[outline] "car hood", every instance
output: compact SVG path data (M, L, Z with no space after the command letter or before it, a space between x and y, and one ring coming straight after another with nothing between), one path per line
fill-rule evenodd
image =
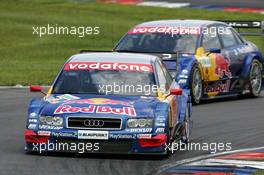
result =
M115 116L118 117L122 116L133 117L154 117L155 111L157 104L162 102L155 97L137 96L124 96L108 95L107 97L104 95L73 95L67 94L61 95L50 95L43 100L45 101L41 110L40 111L40 115L58 115L62 116L77 115L77 116L82 115L102 116L106 117L111 116L111 117Z

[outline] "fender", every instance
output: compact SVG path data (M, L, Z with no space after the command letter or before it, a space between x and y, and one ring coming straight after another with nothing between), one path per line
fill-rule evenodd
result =
M247 78L249 74L250 69L250 65L251 65L253 59L256 59L262 63L262 66L264 62L263 61L262 56L260 52L253 52L248 54L247 55L244 60L242 70L240 76L243 78Z
M189 83L189 79L191 74L192 68L195 66L193 65L198 65L199 69L200 69L199 63L198 63L197 59L193 56L191 57L181 57L179 60L178 75L177 74L176 80L182 89L189 89L190 84Z
M37 114L37 116L40 112L42 108L43 104L43 99L37 98L35 98L31 100L28 108L28 117L30 117L30 114L33 113Z
M178 100L178 105L180 105L179 108L179 112L178 123L184 122L186 110L186 106L188 110L189 108L190 110L190 102L191 104L190 95L189 97L190 91L187 89L183 89L183 93Z
M161 103L157 103L155 113L155 119L164 119L164 122L166 126L165 125L165 130L166 128L165 132L166 134L169 130L169 126L167 126L169 124L170 126L169 121L169 112L168 114L170 106L169 103L159 102ZM155 126L154 129L154 131L159 127Z
M175 127L173 135L173 140L176 140L181 137L182 132L184 128L184 121L186 113L186 106L189 111L190 116L191 117L192 116L192 112L191 107L192 107L190 95L190 90L186 89L183 89L183 93L178 99L179 110L178 121ZM191 122L190 121L191 127L190 134L192 131L193 123L191 118L190 118Z

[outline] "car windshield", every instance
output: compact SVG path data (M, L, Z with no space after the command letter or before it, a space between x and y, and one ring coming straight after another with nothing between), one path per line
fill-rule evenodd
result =
M150 53L175 53L177 52L189 54L194 54L195 52L198 35L194 34L182 34L172 35L168 33L132 33L134 34L127 33L118 44L114 50L117 51L137 52Z
M155 87L155 80L153 71L138 71L116 70L109 70L93 69L87 70L89 69L79 70L81 69L70 70L65 67L59 76L54 85L52 94L104 94L109 95L107 94L118 95L139 95L156 96L156 92L151 90L154 85Z

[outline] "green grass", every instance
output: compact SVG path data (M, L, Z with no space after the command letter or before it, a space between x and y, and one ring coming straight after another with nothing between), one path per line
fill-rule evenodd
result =
M20 84L24 85L31 84L50 84L54 78L64 61L72 55L76 53L81 49L91 49L110 50L123 34L134 25L145 21L163 19L187 19L238 20L264 20L264 15L233 12L215 11L211 11L195 9L172 9L148 7L124 6L111 4L81 3L71 0L40 0L36 1L24 0L0 0L0 85L11 85ZM33 35L33 26L47 26L47 24L53 25L57 24L61 26L100 26L100 34L95 36L87 36L81 39L77 36L55 35L40 37ZM259 37L249 38L260 47L264 52L264 44L263 38Z
M264 171L257 171L257 172L252 175L264 175Z

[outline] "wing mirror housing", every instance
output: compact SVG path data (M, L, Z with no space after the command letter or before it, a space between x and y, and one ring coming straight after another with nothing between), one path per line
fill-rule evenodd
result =
M43 88L41 86L37 85L30 85L29 89L31 93L32 92L40 92L45 95L47 94L44 92L43 93Z
M170 95L182 95L183 90L181 89L170 89Z
M211 48L209 51L209 53L216 53L220 54L221 53L221 49L215 48Z
M206 55L208 56L209 55L213 53L220 54L221 53L221 49L215 48L211 48Z

